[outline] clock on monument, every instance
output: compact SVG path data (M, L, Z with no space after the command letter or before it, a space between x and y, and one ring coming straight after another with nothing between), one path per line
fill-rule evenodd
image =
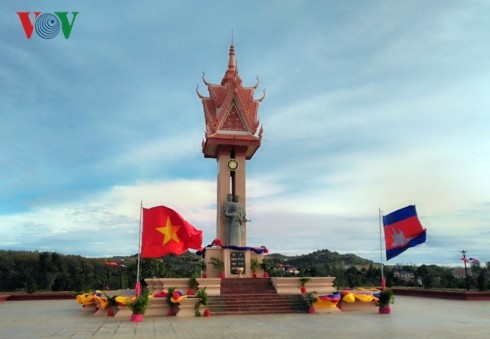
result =
M230 171L236 171L238 167L238 165L239 165L237 160L235 159L230 159L229 161L228 159L227 166Z

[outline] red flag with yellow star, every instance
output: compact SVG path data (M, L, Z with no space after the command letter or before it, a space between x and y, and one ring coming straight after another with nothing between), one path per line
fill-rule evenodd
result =
M152 258L164 256L168 254L173 254L180 255L186 252L189 248L198 250L202 248L202 231L197 229L189 223L183 219L181 215L175 211L165 206L158 206L151 208L143 208L143 225L141 251L141 258Z

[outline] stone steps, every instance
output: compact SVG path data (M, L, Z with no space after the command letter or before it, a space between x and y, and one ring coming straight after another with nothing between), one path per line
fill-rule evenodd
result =
M293 313L308 313L308 307L304 299L299 293L295 295L278 295L275 290L269 278L227 278L222 280L221 285L221 296L208 296L208 306L213 315L248 314L270 314Z
M267 297L263 297L259 295L245 295L221 296L210 297L208 301L208 305L213 315L238 314L265 314L288 313L308 313L308 308L301 295L287 296L276 295Z
M275 289L272 284L271 280L268 278L226 278L221 280L221 295L233 295L242 294L246 295L263 294L277 294Z

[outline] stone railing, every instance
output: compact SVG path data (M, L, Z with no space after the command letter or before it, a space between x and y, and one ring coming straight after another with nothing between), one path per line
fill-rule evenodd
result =
M158 293L165 289L173 288L184 293L186 292L189 286L189 278L146 278L145 281L150 294Z
M271 279L272 283L278 294L299 294L301 286L300 279L302 277L272 277ZM329 294L335 292L333 284L335 277L310 277L310 279L305 285L308 292L315 292L320 295L323 294Z
M206 292L208 296L219 296L221 293L221 279L219 278L197 278L197 281L199 285L199 288L206 288Z

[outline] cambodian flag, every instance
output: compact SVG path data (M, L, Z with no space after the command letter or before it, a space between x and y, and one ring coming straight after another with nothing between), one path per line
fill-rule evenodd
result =
M426 229L423 228L417 216L415 205L410 205L408 206L393 212L383 217L384 232L386 245L386 256L388 260L400 254L409 248L424 243L426 240Z

